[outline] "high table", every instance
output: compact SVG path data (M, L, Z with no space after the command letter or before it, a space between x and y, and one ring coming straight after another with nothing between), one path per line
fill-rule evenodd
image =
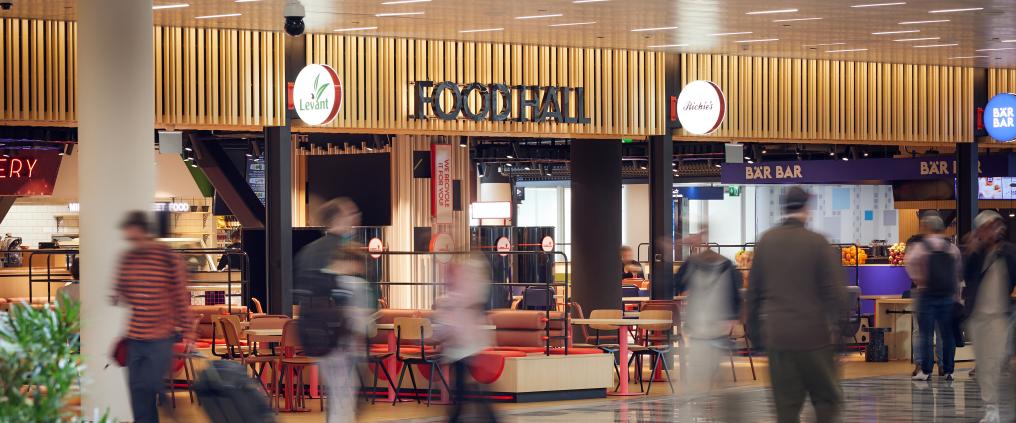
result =
M607 325L620 327L618 343L619 343L619 384L620 388L618 393L608 393L608 395L623 396L642 395L642 393L630 393L628 387L629 372L627 364L629 350L628 347L628 332L630 328L645 325L652 325L667 324L674 323L670 320L656 319L640 319L571 319L571 323L583 325Z

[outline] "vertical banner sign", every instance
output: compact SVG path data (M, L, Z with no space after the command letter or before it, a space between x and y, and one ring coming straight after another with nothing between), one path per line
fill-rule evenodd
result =
M453 205L453 190L451 152L451 146L446 144L434 144L431 146L432 168L431 178L432 190L431 194L432 215L435 219L435 223L451 223L452 219Z

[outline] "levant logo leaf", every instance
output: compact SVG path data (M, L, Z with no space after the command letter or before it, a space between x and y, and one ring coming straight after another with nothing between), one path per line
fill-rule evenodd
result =
M1009 93L1002 93L994 96L988 103L984 110L983 119L984 125L986 130L991 137L1002 142L1010 142L1016 139L1016 95Z
M342 94L341 83L336 72L329 65L311 64L302 69L295 80L293 88L293 100L296 111L300 119L307 125L324 125L329 123L336 117L342 102Z

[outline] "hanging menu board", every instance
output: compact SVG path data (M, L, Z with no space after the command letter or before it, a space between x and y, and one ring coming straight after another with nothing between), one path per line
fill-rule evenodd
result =
M249 185L263 205L266 201L265 164L263 158L257 157L248 157L246 161L246 179Z

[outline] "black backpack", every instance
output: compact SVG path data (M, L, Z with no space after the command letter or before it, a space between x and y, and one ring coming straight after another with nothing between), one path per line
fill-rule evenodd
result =
M946 297L954 295L958 284L955 258L948 250L949 243L947 242L946 247L940 250L933 249L929 243L924 240L920 241L928 251L926 259L926 283L924 295L940 297Z
M351 324L349 309L354 306L354 288L345 285L355 284L357 278L349 276L336 276L323 274L315 278L307 286L309 292L305 292L300 304L300 317L297 321L297 331L304 354L314 357L326 356L349 337ZM345 279L349 279L349 284L342 283Z

